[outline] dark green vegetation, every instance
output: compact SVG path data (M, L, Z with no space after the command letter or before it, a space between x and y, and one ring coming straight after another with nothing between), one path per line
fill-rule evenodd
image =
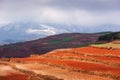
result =
M109 31L107 32L99 32L95 34L100 34L107 35L105 34L109 34L113 33Z
M95 43L91 43L80 45L79 45L74 48L86 47L92 44L104 44L101 42L93 42Z
M49 44L57 44L66 42L70 42L74 40L73 39L72 37L66 37L62 39L53 40L49 41Z
M89 44L82 44L84 45L79 45L74 48L76 48L85 47L91 45Z
M100 36L99 39L101 41L109 41L116 40L120 39L120 32L112 32L114 33L110 33Z

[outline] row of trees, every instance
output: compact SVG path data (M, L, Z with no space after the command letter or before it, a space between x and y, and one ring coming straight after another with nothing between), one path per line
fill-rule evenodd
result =
M104 35L99 37L99 40L102 41L111 41L116 40L120 40L120 32L116 32L107 34Z

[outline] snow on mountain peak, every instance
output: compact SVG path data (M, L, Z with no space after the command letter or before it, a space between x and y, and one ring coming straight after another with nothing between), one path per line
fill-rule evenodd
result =
M27 33L32 34L41 34L49 36L47 35L53 35L66 32L68 31L61 29L58 30L58 29L51 26L46 25L42 24L40 25L40 29L30 28L26 30Z

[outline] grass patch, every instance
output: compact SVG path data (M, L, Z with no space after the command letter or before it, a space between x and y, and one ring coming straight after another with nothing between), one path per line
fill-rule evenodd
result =
M95 43L90 43L77 46L74 48L86 47L92 44L98 45L99 44L103 44L100 42L93 42Z
M66 42L70 42L74 40L73 39L72 37L66 37L62 39L49 41L49 44L57 44Z
M82 44L84 45L79 45L73 48L77 48L89 46L91 44Z
M116 49L120 49L120 44L108 43L104 43L106 44L95 44L91 45L91 46L103 48L111 48Z

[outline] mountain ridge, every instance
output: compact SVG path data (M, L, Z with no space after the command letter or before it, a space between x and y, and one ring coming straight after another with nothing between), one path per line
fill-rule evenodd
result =
M119 25L112 25L114 24L108 25L100 25L94 26L92 27L94 28L90 28L93 26L88 26L77 25L71 24L73 25L57 24L44 23L30 22L18 22L14 23L10 23L5 25L0 25L0 33L1 31L0 38L1 36L0 41L0 43L9 44L9 43L8 39L9 40L15 41L11 43L13 43L26 41L36 39L42 38L53 35L64 33L80 33L78 32L85 33L95 33L99 32L114 31L112 32L120 30L120 26ZM104 26L104 28L101 28L101 26ZM114 26L114 28L112 27Z
M63 33L65 34L61 34L45 37L47 38L43 38L35 40L25 42L17 43L6 45L0 46L0 57L26 57L36 53L37 54L43 54L50 51L57 49L68 48L78 47L86 45L93 43L95 43L99 42L98 39L98 37L102 34L91 34L75 33Z

